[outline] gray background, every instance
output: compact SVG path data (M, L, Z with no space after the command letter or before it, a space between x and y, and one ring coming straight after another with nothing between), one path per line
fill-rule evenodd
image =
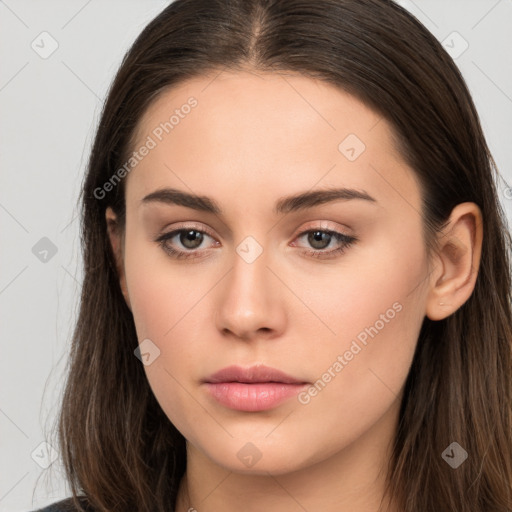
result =
M36 1L0 0L0 170L0 198L1 244L0 303L2 318L0 373L0 511L23 512L40 507L69 495L52 430L61 395L68 347L76 315L81 279L81 265L77 200L91 142L107 89L125 51L147 23L167 5L167 1L88 0ZM510 223L512 218L512 143L512 0L404 0L399 2L419 18L440 41L445 41L465 77L479 111L484 131L501 174L499 182L500 197Z

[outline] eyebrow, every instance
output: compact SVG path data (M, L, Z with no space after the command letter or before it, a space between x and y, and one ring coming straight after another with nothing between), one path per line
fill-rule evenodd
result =
M284 214L314 207L318 205L341 200L345 201L358 199L377 204L377 200L368 194L366 191L346 188L332 188L319 190L308 191L295 195L282 198L277 201L274 210L274 214ZM222 214L222 210L214 200L206 196L197 195L171 188L161 188L145 196L141 202L142 204L159 203L184 206L189 208L214 214Z

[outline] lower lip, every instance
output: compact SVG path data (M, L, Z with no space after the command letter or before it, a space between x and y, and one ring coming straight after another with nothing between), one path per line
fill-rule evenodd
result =
M248 411L253 412L267 410L275 407L286 400L298 394L307 384L265 383L254 383L224 382L222 383L206 383L208 392L220 403L229 408L242 411Z

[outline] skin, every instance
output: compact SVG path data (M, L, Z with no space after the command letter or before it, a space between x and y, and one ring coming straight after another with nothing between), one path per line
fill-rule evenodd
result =
M471 202L455 207L445 230L439 235L440 251L429 260L422 234L421 191L413 173L394 148L390 124L360 101L329 84L294 74L260 74L248 70L209 75L184 82L162 94L139 121L135 148L141 146L154 129L192 96L199 102L126 177L126 230L121 230L111 209L106 210L111 245L117 258L121 289L133 314L139 342L148 338L160 349L160 356L144 368L153 392L167 416L187 440L187 472L180 485L177 510L218 511L370 511L399 509L383 497L385 470L398 418L400 400L424 316L436 321L451 315L470 297L475 283L483 235L480 209ZM270 410L258 412L235 411L219 404L206 392L201 380L232 363L244 366L260 363L275 367L303 381L315 383L351 345L353 340L397 302L402 308L306 405L293 398ZM377 203L360 200L337 201L282 215L273 214L274 203L284 196L328 187L347 187L368 192ZM223 210L219 215L162 203L141 204L142 197L164 186L213 198ZM178 250L194 252L198 258L172 259L155 239L182 226L210 230L198 249L187 249L178 236L166 242ZM358 237L358 241L334 257L316 258L303 252L309 250L327 251L340 247L335 238L319 249L300 232L327 229ZM337 147L350 134L356 134L367 148L352 162ZM250 235L264 251L249 264L235 250ZM250 441L261 458L251 468L236 455Z

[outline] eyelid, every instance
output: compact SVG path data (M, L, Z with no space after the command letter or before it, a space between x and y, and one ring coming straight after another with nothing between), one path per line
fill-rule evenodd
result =
M297 230L294 234L292 238L294 240L299 236L304 234L306 232L313 230L317 230L337 232L347 237L353 236L346 227L340 228L331 225L326 221L320 221L320 223L311 221ZM206 233L212 238L218 241L216 235L206 225L193 221L184 221L175 225L173 225L171 229L167 226L161 230L161 234L156 236L168 235L177 231L190 229L200 231Z
M321 221L319 222L310 222L303 226L293 235L293 240L306 232L318 230L321 231L334 232L339 233L347 237L352 237L351 230L344 226L337 224L329 223L326 221Z
M212 238L216 239L216 237L213 232L213 231L203 224L193 221L185 222L172 225L172 229L168 226L161 230L160 236L167 235L184 230L194 230L208 234Z

